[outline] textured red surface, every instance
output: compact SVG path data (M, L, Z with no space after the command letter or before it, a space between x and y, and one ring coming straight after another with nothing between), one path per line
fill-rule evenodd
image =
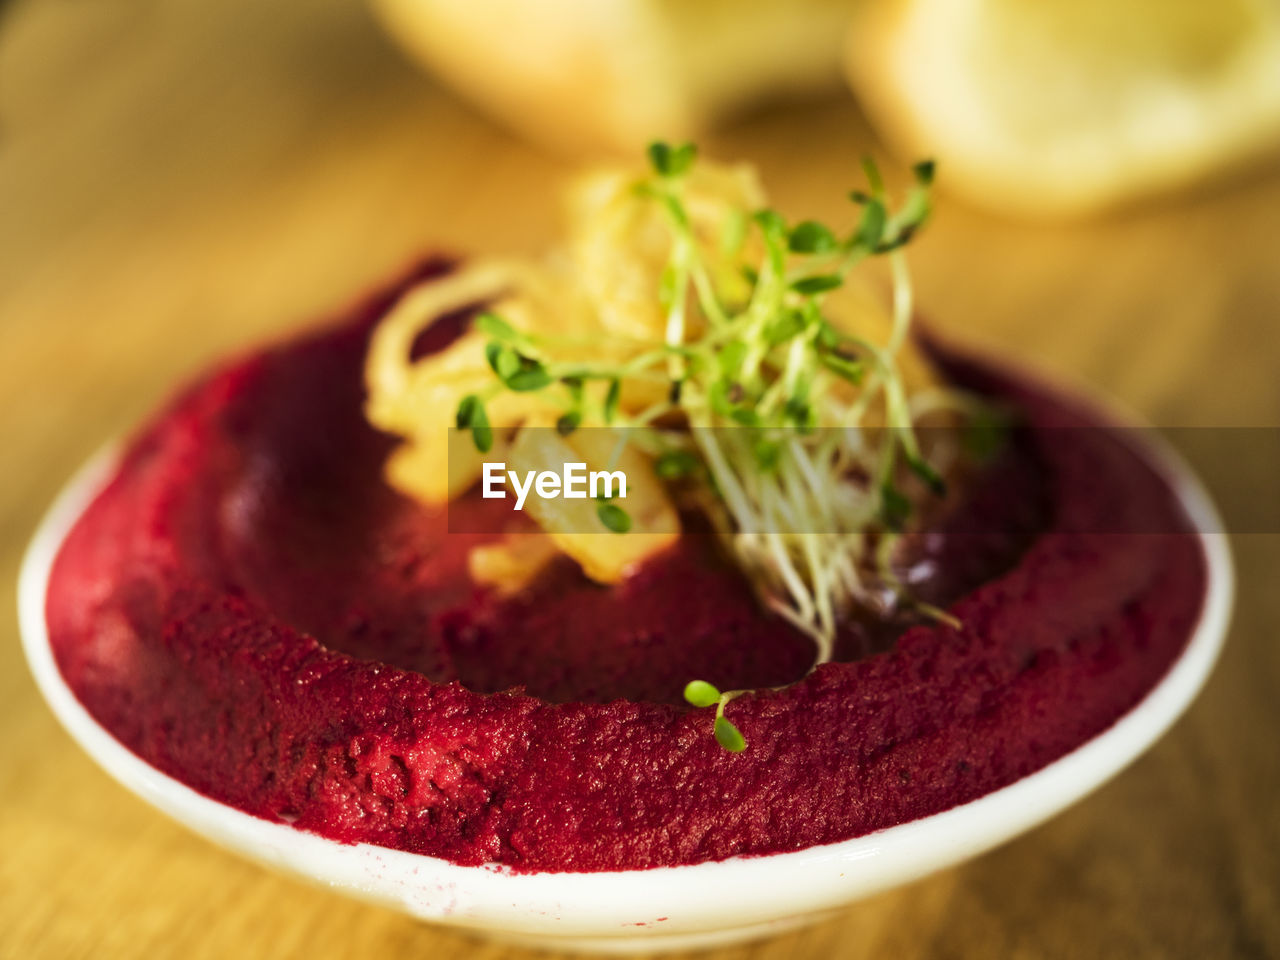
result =
M776 620L761 616L735 573L716 559L709 537L690 536L621 587L588 584L566 560L515 601L501 601L468 583L462 558L479 536L444 533L444 517L399 498L378 480L389 441L366 428L361 416L360 366L368 327L389 302L390 292L365 303L338 327L225 367L179 397L131 442L117 476L76 525L56 560L46 604L53 650L67 681L90 712L137 755L215 799L325 835L433 854L466 864L498 862L519 870L591 870L668 865L781 851L840 840L952 807L1031 773L1112 724L1159 679L1183 647L1200 610L1205 581L1203 556L1192 534L1101 534L1104 529L1177 529L1178 509L1165 485L1102 429L1071 445L1052 443L1053 427L1089 425L1090 416L1045 393L956 361L955 373L1017 401L1032 426L1024 442L976 489L969 510L990 514L989 534L952 536L935 557L944 572L924 589L952 608L965 627L850 628L840 641L844 657L782 691L742 697L728 711L751 745L743 755L725 754L710 737L710 714L678 704L682 683L698 675L727 688L781 683L805 674L811 646ZM453 509L487 509L478 499ZM428 262L414 277L444 268Z

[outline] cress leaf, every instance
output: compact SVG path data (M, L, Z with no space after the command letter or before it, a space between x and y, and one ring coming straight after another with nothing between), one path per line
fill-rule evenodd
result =
M838 288L843 284L843 279L837 274L824 274L809 276L792 281L791 288L797 292L805 295L809 295L826 292Z
M916 456L907 458L908 466L912 471L929 489L934 495L941 498L946 496L946 484L936 470L921 457Z
M768 472L776 468L781 457L782 449L777 441L760 438L753 444L753 454L757 465L761 471Z
M884 182L877 165L871 157L867 156L862 158L862 166L873 194L881 194L884 190Z
M832 325L825 319L821 321L818 333L818 341L819 345L829 350L837 349L844 341L845 337Z
M855 358L849 358L838 352L830 351L821 353L820 358L823 365L837 375L851 383L856 385L861 383L864 371L862 363Z
M881 244L887 217L885 208L882 202L875 198L868 198L853 239L855 245L873 250L877 249Z
M485 353L487 361L492 369L504 383L508 383L509 379L521 369L520 355L510 347L497 340L491 340L486 344Z
M696 707L703 708L715 705L720 701L721 693L714 685L702 680L692 680L685 686L683 694L686 701Z
M577 411L569 411L558 418L555 426L558 434L562 436L567 436L573 433L577 429L581 422L581 414Z
M530 392L542 389L551 383L553 379L544 366L538 361L527 357L517 356L518 369L504 377L504 382L509 389L516 392Z
M745 750L746 746L745 738L735 725L726 718L722 716L716 718L714 725L714 735L721 747L732 753L739 753Z
M507 321L497 314L491 311L485 311L478 315L474 322L475 328L489 338L510 342L518 339L519 334Z
M830 253L837 249L838 243L833 233L824 225L815 221L804 221L796 226L789 235L788 244L791 252L812 255Z
M671 450L663 453L655 460L655 471L662 479L671 480L690 475L700 467L701 462L697 456L691 452L684 450Z
M647 151L650 162L656 172L663 177L676 177L688 171L696 157L696 145L688 142L674 146L661 140L650 144Z
M901 532L911 513L911 504L908 498L890 483L886 482L881 487L881 494L880 517L882 523L890 530L896 532Z
M623 534L630 530L632 523L630 515L622 508L613 503L602 502L597 505L597 516L604 527L614 533Z
M477 396L471 394L463 397L458 406L455 416L456 425L458 429L470 429L476 410L480 403Z
M606 424L611 424L615 418L617 414L620 399L621 387L621 383L619 379L615 378L610 382L605 399L603 407L603 413Z
M816 425L816 416L810 404L803 397L793 396L787 400L784 406L784 413L789 421L803 432L810 432Z
M785 220L775 211L767 208L758 211L753 215L753 219L759 226L766 237L781 239L786 235L787 230Z
M805 314L798 310L787 310L774 319L764 330L764 338L769 347L773 347L791 340L794 336L804 330L806 326L806 319Z
M493 439L492 432L483 403L473 394L465 396L459 404L455 419L459 429L470 429L474 445L482 453L487 453L492 447Z

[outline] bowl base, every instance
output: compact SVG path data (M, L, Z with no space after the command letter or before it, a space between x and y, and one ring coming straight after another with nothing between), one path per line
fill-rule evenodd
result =
M561 936L530 933L475 931L475 935L486 940L537 950L585 954L633 955L704 950L766 939L829 919L843 912L838 909L775 919L766 922L704 931L664 933L661 922L622 929L615 936Z

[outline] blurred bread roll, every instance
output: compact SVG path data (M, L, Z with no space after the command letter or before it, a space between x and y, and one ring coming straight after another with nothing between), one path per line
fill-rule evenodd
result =
M902 157L936 156L941 185L983 206L1019 216L1042 217L1084 214L1137 198L1178 188L1255 157L1280 145L1280 3L1275 0L867 0L849 31L847 69L851 84L877 129Z
M374 0L374 7L390 31L408 51L453 86L529 137L574 151L614 150L630 153L657 138L676 139L696 136L724 116L761 99L807 93L824 87L839 89L843 40L853 4L848 0L455 0Z

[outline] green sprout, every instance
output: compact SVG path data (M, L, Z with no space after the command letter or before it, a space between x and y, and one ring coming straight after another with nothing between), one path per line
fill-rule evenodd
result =
M906 472L935 497L946 493L941 476L921 452L897 359L907 337L914 303L903 250L929 217L933 164L917 164L902 203L893 205L875 163L864 161L867 189L850 193L856 214L843 230L808 219L791 226L777 210L730 209L713 250L698 231L686 197L697 148L658 142L647 148L651 171L637 183L637 195L660 211L670 236L669 256L653 295L665 314L663 337L649 342L627 342L631 357L620 364L565 362L554 360L555 338L521 331L493 312L480 313L473 325L486 339L485 355L497 381L483 399L502 391L555 391L565 402L555 428L564 436L588 422L617 426L634 443L653 454L657 476L680 487L706 511L767 607L810 636L816 647L815 666L832 658L840 618L887 586L905 595L888 565L892 546L911 518L912 501L898 484ZM892 277L892 324L886 342L874 343L840 327L827 313L827 299L860 263L885 257ZM685 697L694 706L716 705L715 738L734 753L746 747L740 732L723 715L725 704L741 691L724 694L701 680L686 686ZM470 395L457 408L457 426L470 429L476 448L486 452L494 442L481 396ZM640 413L623 412L620 404L625 381L666 384L666 398ZM603 528L622 535L633 521L619 505L601 501L596 513ZM877 402L884 410L880 443L851 444ZM946 391L934 404L969 414L976 401ZM877 582L865 561L870 555L878 566ZM747 250L763 251L748 263Z
M480 452L486 453L492 448L493 435L483 403L477 395L471 394L463 398L459 405L456 415L456 424L459 429L470 429L474 444Z
M696 146L690 142L675 146L660 141L650 144L646 152L655 172L664 177L678 177L688 172L696 156Z
M693 706L701 708L717 706L713 726L713 735L721 747L732 753L739 753L745 750L747 745L744 737L737 727L724 716L724 709L728 702L745 691L732 691L723 693L710 683L702 680L692 680L685 686L684 699Z
M622 508L610 502L602 501L597 506L597 516L602 525L613 533L624 534L630 530L632 523L630 515Z

